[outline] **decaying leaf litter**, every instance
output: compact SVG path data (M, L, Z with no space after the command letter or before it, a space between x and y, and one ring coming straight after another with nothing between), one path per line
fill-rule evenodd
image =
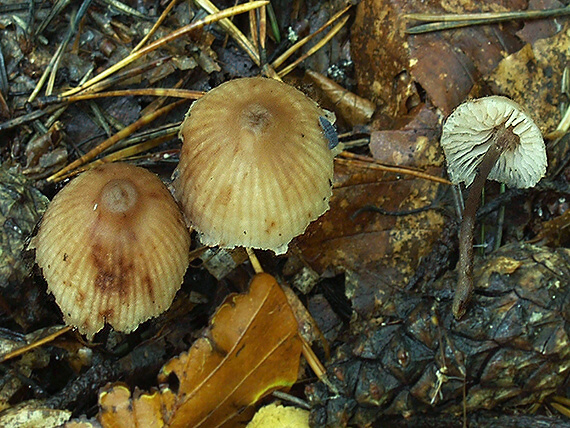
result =
M246 421L252 408L242 409L276 387L290 388L290 398L309 404L311 426L365 426L387 423L404 426L456 426L466 420L471 426L535 426L538 421L565 427L570 406L567 399L568 346L567 305L568 254L566 250L568 90L566 4L555 1L474 3L436 2L427 6L398 1L364 1L352 6L340 3L245 4L251 11L212 26L218 10L227 11L233 4L83 2L8 3L0 6L0 132L3 138L2 321L2 393L3 423L57 426L72 417L81 417L73 424L111 424L135 420L148 426L189 425L189 414L214 411L188 400L185 389L216 403L223 420L239 415ZM336 159L332 208L293 243L285 257L259 251L262 268L294 287L309 315L293 304L298 326L324 364L328 374L319 381L300 359L295 324L285 332L259 317L241 318L260 321L272 340L291 338L291 347L277 358L291 370L272 381L246 383L256 359L241 363L229 352L221 364L205 357L181 366L181 360L228 339L228 345L253 349L257 342L246 335L232 338L231 323L216 320L248 310L237 303L254 297L229 297L206 330L207 321L230 292L245 291L253 273L241 252L206 251L194 243L193 262L170 310L126 336L106 328L92 343L60 326L61 315L33 263L33 255L23 250L48 201L58 191L66 178L104 162L124 160L156 171L167 183L179 157L178 127L192 99L229 79L258 75L283 78L336 114L336 127L345 150ZM457 215L439 141L443 119L465 99L495 94L507 96L524 106L548 138L549 172L535 189L502 191L496 183L487 182L483 207L479 210L473 300L464 318L456 321L451 313L457 254ZM417 20L449 30L410 35ZM229 393L225 376L245 388L252 399ZM207 388L191 364L198 364L213 386ZM224 400L207 395L212 387ZM506 11L522 11L522 16L505 15ZM461 16L484 11L495 15ZM202 426L218 426L206 417ZM289 49L300 39L301 50ZM305 45L304 36L318 34Z

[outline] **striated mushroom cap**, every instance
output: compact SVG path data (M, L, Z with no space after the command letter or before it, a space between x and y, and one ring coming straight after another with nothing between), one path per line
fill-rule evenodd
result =
M212 90L192 105L181 128L180 135L183 142L177 174L174 184L176 196L183 208L187 219L198 232L204 244L229 248L240 246L273 250L277 255L286 252L288 243L296 236L303 233L310 222L316 219L329 208L333 174L333 156L318 119L327 115L315 102L293 87L275 80L257 77L237 79L227 82Z
M190 237L181 212L169 191L156 175L142 168L126 164L115 163L104 165L84 173L73 180L54 197L45 214L35 241L37 262L63 314L65 321L90 338L107 323L118 331L131 332L142 322L163 312L168 308L181 284L189 262Z
M510 187L523 188L532 187L545 175L547 162L545 146L540 130L532 120L517 103L503 96L491 96L464 102L449 116L443 127L441 143L444 150L448 166L448 173L452 182L456 184L464 182L467 187L473 182L478 166L493 140L495 133L506 131L514 134L518 144L513 144L502 153L487 178L504 183Z

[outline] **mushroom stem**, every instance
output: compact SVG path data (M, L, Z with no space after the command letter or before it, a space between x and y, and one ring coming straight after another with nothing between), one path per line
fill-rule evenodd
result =
M263 273L264 271L253 249L249 247L246 247L246 252L250 260L250 262L256 274Z
M460 255L458 263L458 280L454 296L452 311L456 319L462 318L466 311L473 291L473 238L476 214L478 208L480 204L482 189L489 174L499 157L508 146L509 142L505 142L503 138L504 133L498 132L492 137L494 141L488 149L479 165L478 172L470 188L468 198L466 202L459 233L459 245Z

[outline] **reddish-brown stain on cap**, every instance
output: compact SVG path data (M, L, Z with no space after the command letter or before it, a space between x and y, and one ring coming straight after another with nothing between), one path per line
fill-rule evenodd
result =
M163 312L168 308L181 284L189 262L190 237L181 212L170 193L158 177L147 170L127 164L116 163L102 166L86 172L74 179L56 195L45 214L35 241L37 261L48 284L48 290L53 293L67 323L75 326L90 338L107 323L119 331L131 332L142 322Z

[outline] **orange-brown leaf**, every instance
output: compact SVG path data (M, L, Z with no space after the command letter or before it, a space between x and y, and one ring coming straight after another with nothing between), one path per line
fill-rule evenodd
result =
M157 428L163 427L164 423L162 415L161 393L156 391L151 394L135 392L134 397L131 398L131 393L128 387L122 384L115 384L108 389L101 392L99 397L100 411L99 418L102 425L106 428L125 428L136 427Z
M189 350L165 364L158 378L162 390L151 393L135 392L132 397L128 388L121 384L114 385L101 393L99 398L100 406L99 420L105 428L142 427L222 427L233 426L239 421L247 420L248 407L276 388L289 388L297 379L302 344L297 335L297 323L284 293L273 277L267 274L259 274L253 280L248 293L230 296L213 317L210 330L204 337L196 341ZM179 381L176 393L165 384L173 374Z
M197 341L188 353L172 360L163 367L159 380L165 381L172 372L178 377L180 383L174 415L168 422L169 426L216 427L231 421L243 410L273 389L292 386L297 377L301 345L297 335L297 324L283 292L273 277L267 274L260 274L255 277L247 294L232 296L219 308L212 321L212 328L208 336Z

